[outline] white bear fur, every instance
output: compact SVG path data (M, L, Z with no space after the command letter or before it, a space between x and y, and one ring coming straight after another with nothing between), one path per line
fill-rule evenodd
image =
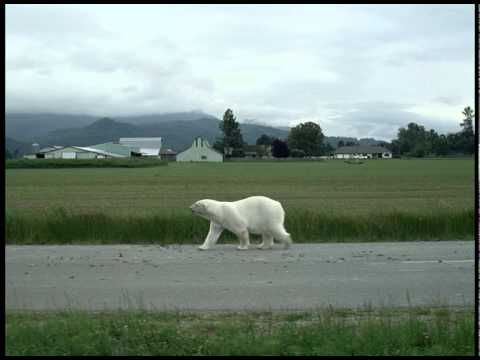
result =
M210 230L204 242L198 249L206 250L213 246L217 241L224 229L226 229L237 235L240 245L237 249L242 250L248 249L249 245L249 233L262 235L262 243L257 247L261 249L268 249L272 247L275 238L284 244L285 248L288 248L292 242L290 235L284 228L284 221L285 213L282 206L279 202L264 196L253 196L238 201L230 202L224 202L208 199L199 200L189 207L193 213L210 221Z

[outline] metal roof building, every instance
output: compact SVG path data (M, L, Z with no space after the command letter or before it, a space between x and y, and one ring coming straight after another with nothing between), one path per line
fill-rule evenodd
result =
M59 149L54 149L50 151L43 153L37 153L35 158L56 159L88 159L107 158L111 158L126 157L121 155L102 150L96 149L89 147L67 146Z
M125 157L130 157L132 154L132 152L137 152L139 151L135 149L128 146L117 143L112 142L108 142L106 143L88 146L91 148L108 152L124 156Z
M162 145L162 137L141 137L137 138L119 138L119 144L127 146L133 149L142 155L147 156L159 156Z

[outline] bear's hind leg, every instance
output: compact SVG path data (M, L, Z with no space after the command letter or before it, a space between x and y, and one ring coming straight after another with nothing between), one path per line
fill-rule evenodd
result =
M271 249L273 246L273 241L274 239L272 235L270 234L262 234L262 243L257 247L260 249Z
M287 249L289 248L292 243L292 240L290 234L286 232L284 228L282 226L282 228L277 230L274 234L274 238L278 240L284 244L284 248Z

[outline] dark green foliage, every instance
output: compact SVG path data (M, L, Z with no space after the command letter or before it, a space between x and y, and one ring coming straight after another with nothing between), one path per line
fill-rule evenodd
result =
M462 153L469 154L473 154L475 150L475 137L473 128L474 114L473 109L466 107L462 113L465 117L460 125L463 128L459 134L460 139L459 144L459 148Z
M241 157L245 154L243 152L244 142L239 123L237 122L232 110L231 109L227 109L224 114L222 123L220 121L219 127L223 134L216 142L214 146L215 149L222 152L226 157Z
M28 168L32 169L61 168L112 168L116 167L131 168L159 166L164 166L168 165L168 162L157 158L111 158L107 159L28 159L6 160L6 169L17 169Z
M305 122L307 123L302 123L291 129L288 138L288 145L290 149L298 149L303 151L306 156L316 156L324 154L324 146L323 148L324 137L323 133L319 125L313 122Z
M292 149L290 152L290 156L294 157L295 158L302 158L306 155L304 151L300 149Z
M415 157L436 156L440 156L460 154L466 154L470 155L474 153L475 137L473 128L474 114L473 109L466 107L462 113L465 117L460 125L462 128L461 132L446 134L448 135L438 134L434 129L426 130L424 126L419 125L415 123L409 123L407 128L400 128L398 132L397 139L394 139L388 148L392 151L394 155L399 155Z
M164 355L292 355L339 355L343 357L354 355L376 356L381 355L474 355L475 320L473 308L424 307L396 308L382 308L349 309L328 307L307 312L283 313L267 312L235 313L196 313L137 311L125 311L93 313L76 311L52 312L6 313L6 355L13 355Z
M275 139L272 143L272 156L278 158L285 158L289 156L290 154L289 148L286 142L279 139Z
M256 141L256 145L271 145L275 138L267 135L266 134L262 134Z

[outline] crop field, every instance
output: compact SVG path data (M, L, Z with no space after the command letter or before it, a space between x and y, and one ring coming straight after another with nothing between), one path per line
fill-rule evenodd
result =
M199 199L208 198L224 201L234 201L251 195L265 195L282 202L286 212L286 227L296 241L397 240L474 238L474 159L408 160L368 160L361 164L351 164L341 161L186 163L171 163L167 166L143 168L11 169L6 170L7 243L70 242L200 242L208 230L208 223L203 219L192 217L188 206Z

